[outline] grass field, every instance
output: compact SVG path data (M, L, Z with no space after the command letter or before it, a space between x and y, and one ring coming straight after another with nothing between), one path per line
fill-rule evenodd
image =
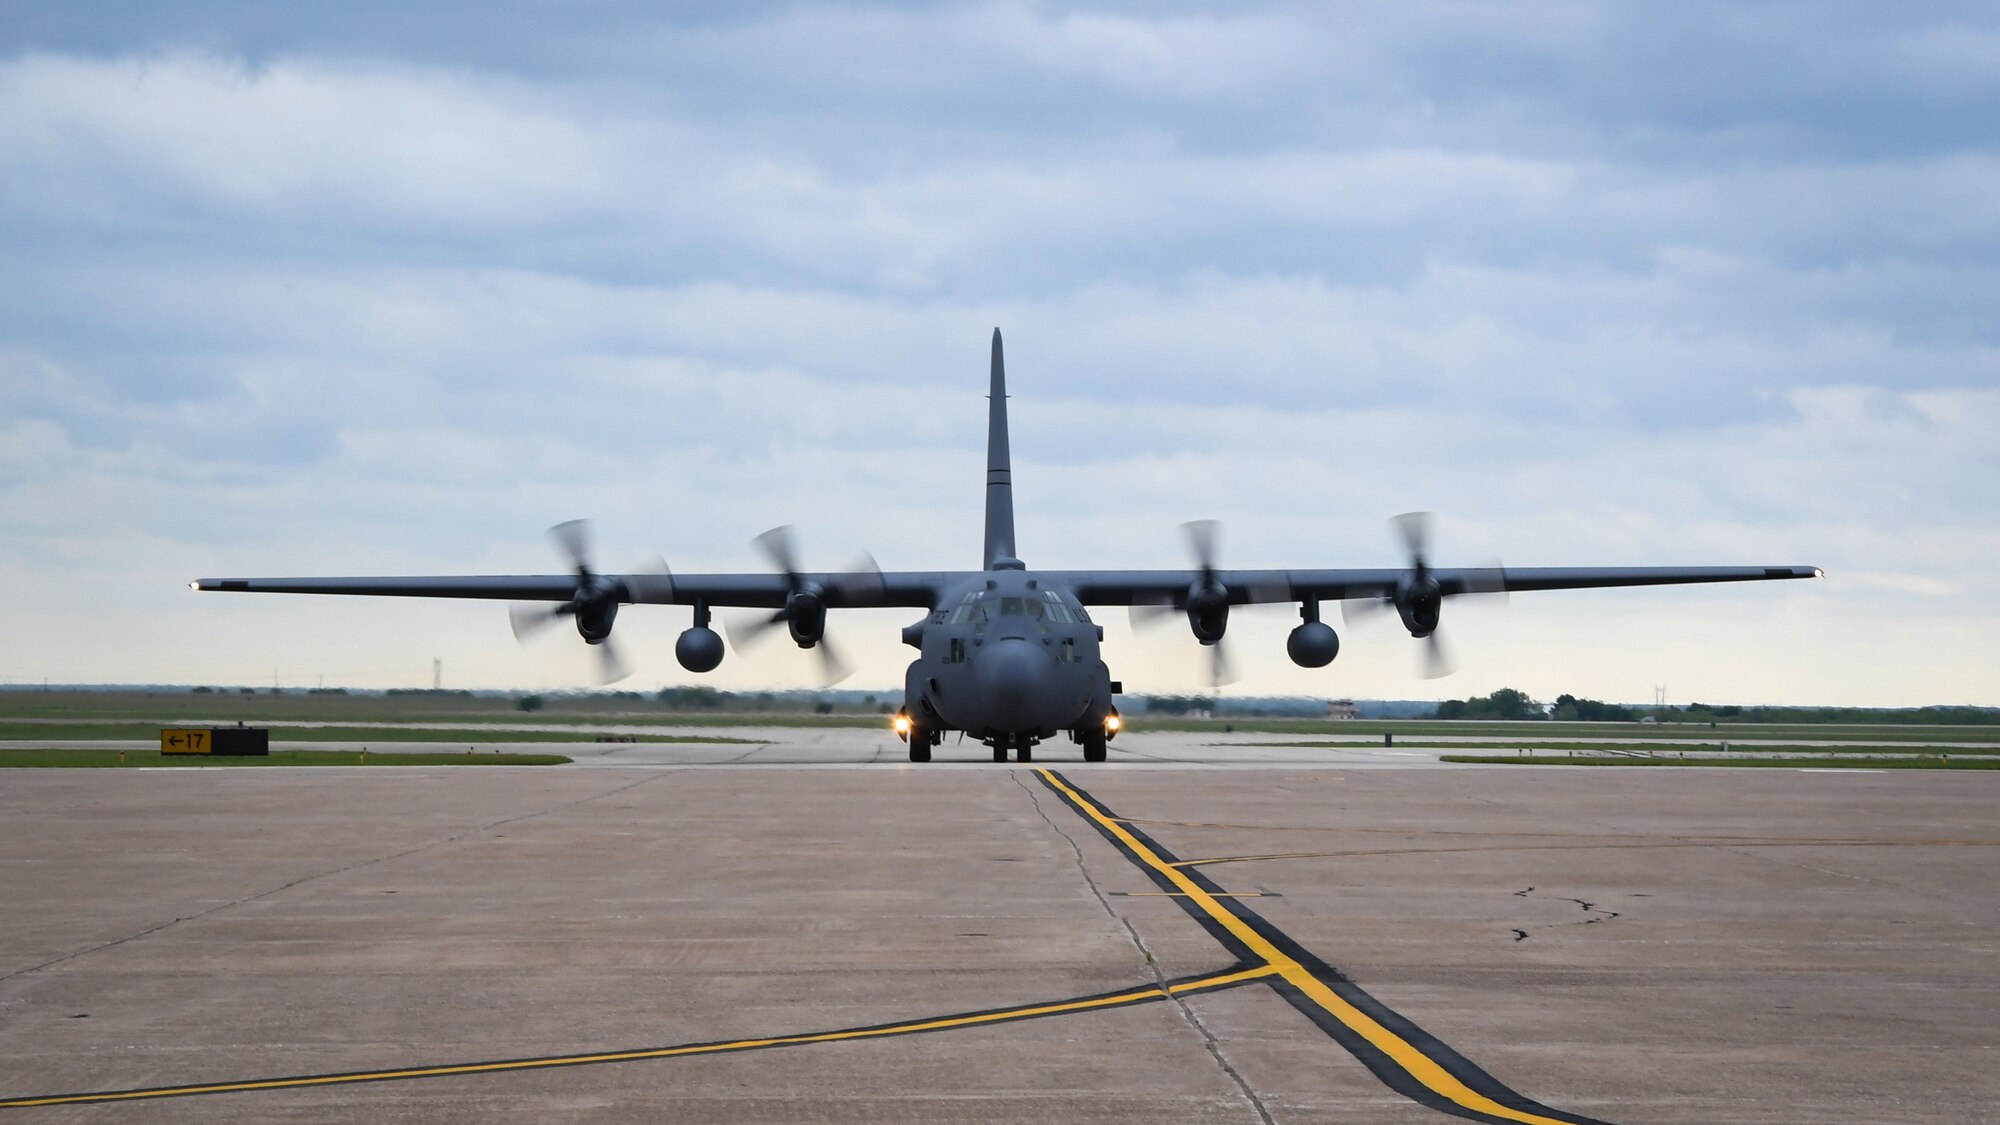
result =
M1941 754L2000 755L2000 746L1985 745L1950 748L1938 742L1807 744L1761 743L1753 745L1733 744L1730 751L1722 751L1713 740L1698 742L1476 742L1416 739L1396 740L1395 747L1418 749L1457 749L1492 754L1522 750L1560 754L1565 752L1621 755L1676 754L1695 753L1725 756L1765 754L1822 755L1874 754L1879 755ZM1255 746L1339 749L1353 748L1354 742L1298 741L1237 744Z
M445 728L421 726L295 726L270 725L271 742L389 742L482 743L505 742L596 742L600 735L580 730L533 731L490 726ZM116 720L76 720L69 722L0 722L0 741L53 740L153 740L159 738L160 725ZM649 734L632 735L636 741L650 743L756 744L756 740L714 735ZM226 726L218 723L197 725Z
M267 756L164 755L155 750L121 752L115 749L0 749L0 768L141 768L328 766L528 766L569 764L571 759L561 755L445 752L394 752L367 754L336 751L275 750Z
M259 694L167 692L18 692L0 692L0 720L122 720L160 724L219 725L281 725L288 721L355 724L416 722L466 724L529 722L548 725L773 726L878 727L888 724L888 717L876 711L849 710L821 716L794 706L768 710L744 709L725 712L671 710L650 700L597 695L547 696L540 710L522 711L511 697L436 695L334 695L290 691L281 695Z
M1559 766L1656 767L1703 766L1804 769L1823 768L2000 770L2000 757L1933 756L1909 754L1896 757L1833 756L1819 757L1732 756L1672 757L1584 756L1442 755L1442 761L1456 763L1525 766Z
M351 696L302 693L74 692L0 692L0 740L60 735L10 735L20 721L55 723L123 721L140 726L249 724L279 728L289 723L331 723L358 727L402 723L446 724L463 729L506 723L557 726L615 725L674 729L758 726L885 728L889 719L877 711L846 710L823 716L796 709L674 712L650 699L597 695L548 697L544 709L523 713L510 698L441 695ZM1254 732L1296 739L1330 735L1447 741L1473 736L1499 736L1535 741L1553 736L1613 739L1775 740L1789 742L1832 740L1875 745L1946 742L2000 744L2000 726L1833 724L1669 724L1287 719L1197 719L1141 715L1128 717L1129 731Z
M1197 732L1231 730L1240 733L1265 733L1294 736L1336 735L1379 738L1390 733L1398 740L1427 738L1443 741L1471 736L1532 739L1553 737L1633 740L1690 739L1710 742L1750 740L1840 741L1882 743L1978 742L2000 745L2000 726L1833 724L1705 724L1567 723L1544 721L1503 722L1411 720L1166 719L1135 716L1128 724L1129 729Z
M757 744L722 732L741 727L883 728L888 719L873 709L818 715L793 702L771 710L675 711L649 697L549 696L540 710L521 711L512 698L444 694L350 695L298 692L0 692L0 742L135 742L155 746L162 726L222 727L242 723L271 729L271 758L162 758L155 750L127 751L127 766L358 764L355 752L286 749L302 743L377 744L368 764L467 764L467 747L515 743L593 743L610 727L644 743ZM1455 751L1445 761L1494 764L1665 765L1989 769L2000 765L2000 726L1811 724L1668 724L1373 720L1187 718L1135 716L1127 725L1129 732L1254 733L1275 736L1257 745L1342 748L1392 735L1400 748ZM118 749L63 750L41 747L0 753L0 766L116 766ZM479 755L470 764L550 764L568 760L556 755ZM388 752L427 744L434 754ZM1474 737L1507 739L1500 743L1468 741Z

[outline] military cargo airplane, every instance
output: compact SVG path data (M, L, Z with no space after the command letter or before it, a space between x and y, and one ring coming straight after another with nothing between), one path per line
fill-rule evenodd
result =
M992 749L993 761L1030 761L1035 744L1062 734L1081 746L1084 761L1101 762L1122 723L1114 698L1123 691L1099 653L1103 634L1086 607L1115 606L1183 615L1197 642L1212 649L1220 678L1221 648L1232 606L1297 602L1301 620L1287 638L1288 656L1302 667L1323 668L1337 657L1340 637L1321 617L1322 603L1371 604L1393 609L1413 637L1427 640L1434 665L1440 658L1436 635L1445 598L1476 593L1813 578L1822 572L1811 566L1624 568L1442 568L1429 565L1423 516L1397 517L1410 558L1407 567L1383 569L1227 570L1216 566L1213 522L1186 525L1197 565L1190 570L1040 571L1027 569L1016 549L1002 340L995 328L991 349L983 567L978 571L882 572L869 565L847 572L805 572L798 567L787 528L774 529L756 540L775 572L726 574L600 573L591 567L581 521L560 524L551 532L573 565L569 574L501 576L200 579L192 588L215 591L497 599L533 604L513 614L517 636L566 617L605 658L608 680L621 674L607 642L621 605L674 604L692 607L692 623L676 640L676 658L691 673L713 672L725 657L724 639L711 627L713 609L735 607L766 611L730 637L739 651L781 624L801 649L818 649L833 680L841 668L825 633L832 609L906 607L925 613L902 631L902 640L921 653L907 669L903 704L892 721L913 762L927 762L948 731L962 731Z

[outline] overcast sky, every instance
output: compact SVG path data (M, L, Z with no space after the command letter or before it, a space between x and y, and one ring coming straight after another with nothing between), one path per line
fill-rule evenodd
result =
M978 566L987 333L1007 333L1020 549L1031 566L1185 566L1181 521L1223 518L1226 566L1386 566L1401 561L1384 519L1406 509L1438 512L1437 563L1536 565L1816 564L1823 582L1535 595L1445 612L1458 674L1429 682L1394 619L1353 629L1330 669L1298 670L1284 660L1285 609L1237 615L1235 692L1434 699L1508 687L1609 699L1886 705L2000 702L2000 23L1993 4L1784 3L708 5L527 4L247 3L12 5L0 20L0 573L0 681L428 685L435 656L449 686L540 687L582 682L581 644L564 635L517 649L499 604L194 595L191 577L551 571L548 524L592 516L606 569L661 555L678 571L754 568L753 534L795 522L810 566L837 567L866 549L892 570ZM1132 692L1198 688L1204 666L1184 629L1133 635L1108 611L1110 664ZM903 613L835 617L860 687L901 685ZM687 611L660 607L620 617L638 688L693 681L670 656ZM804 684L813 665L781 644L729 662L707 682L732 688Z

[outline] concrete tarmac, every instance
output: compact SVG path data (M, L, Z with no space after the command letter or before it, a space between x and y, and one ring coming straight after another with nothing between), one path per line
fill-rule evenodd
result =
M1960 773L1458 768L1316 750L1219 748L1176 736L1119 739L1106 766L1084 766L1069 746L1044 748L1036 769L993 765L971 745L920 768L873 731L777 732L762 745L608 745L580 767L491 769L17 770L0 782L0 1103L130 1090L132 1099L0 1110L25 1120L1126 1121L1423 1122L1468 1099L1504 1112L1473 1119L1646 1122L2000 1122L2000 776Z

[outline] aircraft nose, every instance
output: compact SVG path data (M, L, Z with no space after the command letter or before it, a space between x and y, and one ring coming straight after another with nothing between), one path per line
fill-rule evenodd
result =
M1034 645L1022 639L1005 639L989 645L976 658L975 672L988 712L989 721L996 727L1008 730L1025 730L1035 726L1047 692L1048 656Z

